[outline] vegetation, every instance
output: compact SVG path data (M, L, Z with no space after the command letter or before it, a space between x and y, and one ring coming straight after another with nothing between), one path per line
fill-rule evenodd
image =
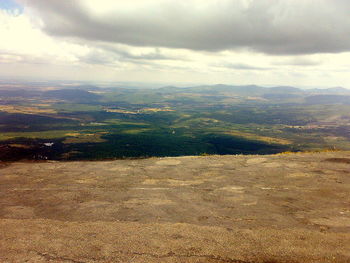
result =
M159 156L200 155L213 154L262 154L329 149L350 149L350 106L346 98L348 90L334 91L328 88L329 96L316 90L306 92L290 87L264 88L255 86L239 87L220 85L185 88L170 87L158 89L93 88L61 89L47 91L36 88L27 88L21 92L0 90L0 160L37 159L72 160Z

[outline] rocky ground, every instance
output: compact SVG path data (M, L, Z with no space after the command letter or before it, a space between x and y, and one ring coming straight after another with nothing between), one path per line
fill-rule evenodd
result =
M96 162L64 162L0 163L0 262L182 262L245 263L314 262L350 262L350 152L330 152L257 156L217 156L143 159Z

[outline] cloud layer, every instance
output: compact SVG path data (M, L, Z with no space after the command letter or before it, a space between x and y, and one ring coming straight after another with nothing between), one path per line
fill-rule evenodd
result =
M350 50L350 0L305 0L301 1L289 0L208 0L204 1L194 0L179 1L175 0L134 0L126 4L124 0L102 0L98 1L88 0L65 1L59 0L20 0L34 10L36 15L41 18L46 32L55 36L72 37L92 41L99 41L146 47L185 48L183 49L213 51L245 49L276 55L310 54L321 53L336 53Z
M173 0L27 0L0 0L0 72L0 77L19 77L37 79L64 79L85 80L159 82L170 84L181 83L206 84L213 83L312 86L322 85L350 87L350 33L350 1L346 0L190 0L183 1Z

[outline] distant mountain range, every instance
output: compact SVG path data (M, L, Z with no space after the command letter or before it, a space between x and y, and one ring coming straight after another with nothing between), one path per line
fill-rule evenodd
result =
M169 86L157 89L157 91L166 92L211 92L209 93L218 92L233 92L242 95L257 95L281 93L288 94L339 94L350 95L350 90L342 87L337 87L322 89L302 89L294 87L289 86L285 86L265 87L254 85L245 85L241 86L231 85L218 84L216 85L204 85L200 86L186 87L182 88L174 86Z
M217 85L207 85L182 88L170 86L157 89L158 92L166 94L181 93L191 93L206 94L214 96L220 94L232 94L244 97L260 97L263 99L273 102L287 100L294 100L300 98L300 101L308 104L333 104L337 103L344 104L350 104L350 90L340 87L336 87L324 89L304 89L288 86L265 87L254 85L236 86L219 84Z
M340 87L336 87L324 89L304 89L288 86L265 87L254 85L245 85L241 86L235 85L230 85L218 84L216 85L206 85L187 87L168 86L159 88L147 88L133 89L126 87L115 87L101 88L91 85L60 86L56 89L34 89L22 87L14 89L13 87L3 87L0 91L0 98L12 98L16 97L33 98L42 98L64 100L75 102L86 103L97 101L104 97L109 96L108 94L128 95L151 96L155 95L160 96L174 95L180 97L184 94L183 99L190 94L196 94L203 97L211 97L214 99L219 96L222 98L239 96L242 100L255 98L269 102L282 102L316 104L333 104L337 103L346 104L350 104L350 90ZM103 95L97 94L101 92Z

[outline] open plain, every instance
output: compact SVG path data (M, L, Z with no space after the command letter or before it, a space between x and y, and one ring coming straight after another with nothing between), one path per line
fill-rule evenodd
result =
M286 262L311 262L315 263L332 262L343 263L350 262L350 152L325 152L256 156L251 155L162 158L92 162L27 162L1 163L0 172L0 262L151 262L275 263Z

